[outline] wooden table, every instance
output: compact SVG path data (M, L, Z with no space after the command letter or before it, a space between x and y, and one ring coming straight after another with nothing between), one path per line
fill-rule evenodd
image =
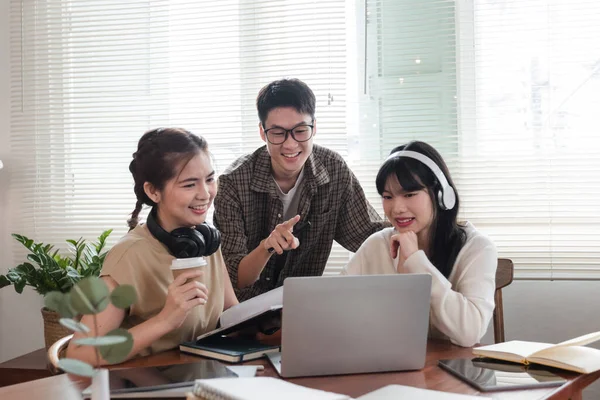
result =
M472 357L471 349L458 347L445 342L429 340L428 344L426 365L423 370L412 372L397 372L288 379L294 383L313 388L346 394L352 397L357 397L390 384L399 384L456 393L476 395L481 393L436 366L439 359L466 358ZM0 400L33 399L62 400L81 399L80 391L90 383L82 379L71 379L65 374L0 388ZM508 391L482 394L496 400L523 400L546 399L550 400L567 399L579 400L583 389L600 377L600 371L592 374L583 375L567 373L560 374L568 380L562 387L530 390ZM199 357L184 354L177 351L170 351L151 356L126 362L112 368L155 366L188 363L198 361ZM277 377L278 376L267 360L261 359L247 363L265 365L265 370L259 373L260 375Z
M52 376L53 375L47 366L47 355L45 349L40 349L24 355L7 361L0 364L0 387L21 383Z

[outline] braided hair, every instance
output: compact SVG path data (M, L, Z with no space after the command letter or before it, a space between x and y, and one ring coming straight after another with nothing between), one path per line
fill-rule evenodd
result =
M147 132L139 139L137 150L133 155L133 159L128 166L134 180L134 192L137 199L136 204L131 216L127 221L130 230L136 227L139 222L139 215L144 204L153 207L157 204L149 198L144 189L144 185L147 181L159 190L163 190L165 183L177 175L176 169L180 164L185 164L201 151L208 152L208 146L205 139L181 128L157 128Z

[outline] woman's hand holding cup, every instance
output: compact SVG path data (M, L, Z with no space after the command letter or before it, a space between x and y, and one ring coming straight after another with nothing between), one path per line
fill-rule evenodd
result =
M169 324L171 330L180 327L191 309L197 306L206 304L208 297L208 288L196 279L203 275L203 271L195 270L183 272L176 277L173 282L169 285L165 305L158 315Z
M203 282L203 270L207 265L206 260L202 257L195 257L197 258L174 259L171 265L171 269L174 279L170 286L169 284L165 305L159 314L168 324L171 330L180 327L191 309L199 305L204 305L208 300L208 289Z

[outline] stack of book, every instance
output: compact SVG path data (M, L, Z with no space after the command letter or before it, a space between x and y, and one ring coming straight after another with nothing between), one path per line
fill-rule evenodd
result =
M253 338L241 335L238 333L248 330L256 333L256 327L267 321L280 320L283 298L283 286L250 299L224 311L220 318L220 328L200 336L195 341L180 343L180 351L232 363L247 361L261 357L267 354L280 351L280 346L264 344Z

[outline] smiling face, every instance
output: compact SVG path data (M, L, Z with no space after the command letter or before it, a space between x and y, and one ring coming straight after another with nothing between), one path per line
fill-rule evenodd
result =
M157 214L159 225L168 232L180 227L192 227L204 223L206 219L208 210L217 192L217 186L215 178L215 172L210 158L207 152L200 151L184 165L179 165L180 172L173 178L167 181L163 190L157 190L148 182L144 183L144 188L149 197L157 204Z
M419 243L425 243L429 235L430 228L434 220L434 212L431 198L426 188L414 191L405 191L400 184L396 175L392 174L387 178L382 197L383 207L385 215L398 232L413 231L419 239Z
M260 133L262 140L266 142L268 151L270 155L273 174L276 180L283 180L295 178L299 175L306 161L312 152L313 146L313 139L316 132L316 124L308 114L301 114L292 107L281 107L273 109L269 112L265 121L264 127L260 123ZM297 142L289 133L286 141L280 144L273 144L268 141L265 131L272 128L281 128L289 130L301 125L313 125L313 135L308 141L302 142Z

